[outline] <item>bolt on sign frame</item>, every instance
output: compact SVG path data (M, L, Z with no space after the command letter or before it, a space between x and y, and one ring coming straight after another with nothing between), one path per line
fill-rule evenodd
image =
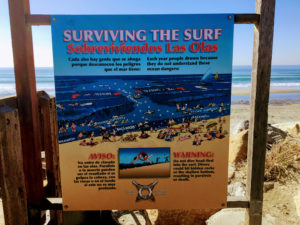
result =
M17 97L0 99L0 181L2 192L6 224L14 225L25 224L41 224L42 210L51 209L51 216L53 224L60 224L62 207L61 196L58 157L57 134L55 99L42 92L37 93L36 85L31 26L39 25L50 25L50 15L34 15L30 13L29 0L9 0L9 6L13 52L15 77ZM253 49L250 118L248 145L248 158L247 193L244 198L228 198L227 206L232 208L236 207L249 208L249 225L260 225L262 220L263 187L266 146L266 139L271 67L274 22L275 0L256 0L255 14L235 14L235 24L254 24L254 44ZM46 151L48 185L44 189L42 172L41 149Z

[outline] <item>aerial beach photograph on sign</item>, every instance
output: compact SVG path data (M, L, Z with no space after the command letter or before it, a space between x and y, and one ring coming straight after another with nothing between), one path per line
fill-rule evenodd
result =
M171 168L170 167L170 148L137 148L133 149L125 148L119 148L119 178L143 178L148 177L152 178L161 177L170 177Z
M44 225L48 224L67 225L230 225L299 225L300 217L300 47L299 42L300 0L248 0L174 1L102 0L70 1L47 0L4 0L0 10L0 225Z
M101 142L114 142L118 141L129 142L138 139L146 139L152 134L157 133L157 138L170 142L175 141L183 141L192 137L195 145L200 145L204 139L222 138L229 132L222 129L222 123L226 122L225 116L229 115L230 110L231 74L206 73L197 75L178 75L171 78L167 75L155 76L134 76L94 77L72 77L71 81L64 77L56 77L56 97L58 117L59 136L61 143L71 141L102 136ZM79 143L93 146L97 144L86 140ZM208 119L215 119L215 123L207 124ZM129 133L140 131L136 137Z

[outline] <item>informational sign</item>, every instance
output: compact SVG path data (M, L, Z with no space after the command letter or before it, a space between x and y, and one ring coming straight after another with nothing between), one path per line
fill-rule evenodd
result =
M226 207L227 191L227 171L229 138L234 16L229 14L218 14L214 15L118 15L86 16L51 16L59 139L60 161L64 210L140 209L193 209Z

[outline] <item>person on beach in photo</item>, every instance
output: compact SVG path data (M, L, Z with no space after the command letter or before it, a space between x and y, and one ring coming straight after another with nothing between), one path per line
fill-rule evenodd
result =
M174 139L172 135L171 131L170 131L166 133L165 140L166 141L170 142L174 140Z
M171 131L171 135L174 137L178 136L178 132L173 129L169 130Z
M190 128L189 131L192 135L193 133L193 135L197 133L197 128Z
M121 142L131 142L135 141L136 143L138 135L137 134L133 134L131 133L129 134L124 137L122 137L120 138Z
M59 129L59 134L60 134L64 133L64 129L65 130L63 126L62 125Z
M64 128L64 134L68 134L68 128Z
M86 140L82 140L79 145L84 146L86 146L87 145Z
M184 124L182 124L179 129L179 133L185 133L186 131Z
M92 131L89 135L90 138L93 138L95 135L94 131Z
M171 126L175 124L175 123L174 119L170 118L168 121L167 125L170 127Z
M214 138L212 136L209 128L207 128L206 134L203 136L205 136L207 140L211 140Z
M191 123L190 119L188 119L186 127L188 130L190 127Z
M143 113L145 114L149 114L150 115L154 113L156 111L152 110L152 112L149 108L146 112Z
M95 138L90 138L90 143L89 141L90 146L94 146L98 144L98 142L93 139Z
M180 142L178 141L183 141L191 139L191 136L189 135L183 135L182 137L180 134L177 141Z
M88 124L89 127L93 126L94 121L92 120L90 120Z
M213 139L217 138L216 137L217 130L215 129L209 133L212 138Z
M221 123L219 126L219 130L218 130L221 135L223 132L223 128Z
M223 124L227 123L226 122L226 118L224 116L223 118Z
M180 112L181 111L179 103L176 103L176 108L177 108L176 112Z
M81 139L83 138L83 133L81 131L78 135L78 138Z
M204 133L204 130L203 132L204 128L204 126L203 128L200 124L197 128L197 133Z
M138 128L143 129L144 124L141 122L138 123Z
M185 111L187 108L187 104L185 104L181 109L181 111Z
M102 125L101 127L100 125L100 134L103 135L105 133L106 129L106 127Z
M164 139L166 134L164 130L160 130L158 135L157 138L160 139Z
M149 158L153 156L153 154L152 154L148 156L148 154L144 152L140 152L137 156L136 155L131 163L132 164L133 164L137 161L139 160L145 162L143 161L148 161L151 165L152 163L152 162Z
M216 133L216 138L221 139L225 137L225 135L221 134L223 133L217 132Z
M111 141L116 142L117 141L116 138L116 131L114 128L111 133L112 138L113 140Z
M194 139L193 144L194 145L201 145L202 140L203 142L201 135L199 134L197 134Z
M105 142L112 142L110 139L110 135L108 131L105 131L104 135L103 133L102 141Z
M142 129L140 137L141 139L145 139L149 137L149 135L143 130Z
M201 123L200 127L201 125L201 127L205 127L205 125L206 121L204 120L202 120Z
M58 104L55 106L59 109L63 110L64 108L62 105Z
M150 130L150 127L148 119L146 118L144 122L143 130L148 131Z
M160 157L156 157L156 164L160 163L159 162Z
M219 107L219 112L220 114L223 110L223 106L221 104Z
M217 132L217 125L216 125L212 128L214 133Z
M87 146L88 145L92 147L98 144L99 143L93 140L95 139L91 138L89 142L87 142Z
M222 122L222 117L219 117L218 122L220 125Z
M134 94L134 99L139 99L143 97L139 94Z

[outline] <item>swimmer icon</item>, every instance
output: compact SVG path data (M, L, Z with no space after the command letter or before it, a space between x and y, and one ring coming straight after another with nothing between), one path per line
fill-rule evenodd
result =
M151 199L149 200L155 201L155 198L153 194L153 190L155 186L158 182L159 181L154 181L154 182L148 185L143 185L139 184L135 181L132 181L132 182L136 187L138 191L138 194L136 198L136 201L142 200L146 200ZM148 192L148 194L143 194L143 190L144 191Z

